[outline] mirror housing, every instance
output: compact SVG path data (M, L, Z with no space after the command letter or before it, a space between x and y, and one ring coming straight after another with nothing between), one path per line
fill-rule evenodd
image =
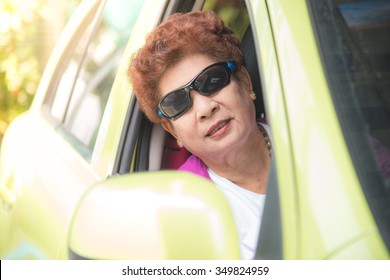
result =
M137 173L110 178L91 187L83 197L71 221L68 241L70 258L77 259L137 259L141 260L158 259L239 259L239 243L237 231L230 208L224 196L210 181L190 173L173 171Z

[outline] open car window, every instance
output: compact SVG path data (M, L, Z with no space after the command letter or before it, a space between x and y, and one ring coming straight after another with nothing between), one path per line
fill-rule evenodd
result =
M389 249L390 247L390 2L381 0L367 1L319 0L321 1L308 1L315 29L328 83L341 127L358 177L380 231Z
M140 134L137 143L137 150L133 165L134 171L157 170L164 170L171 169L175 170L181 166L191 153L183 148L178 147L175 139L161 128L160 125L153 125L144 117L140 126ZM202 6L202 10L211 10L217 13L222 19L226 25L230 27L242 42L242 48L250 65L246 65L252 78L252 83L257 96L255 103L258 118L264 117L264 106L258 71L257 62L252 33L250 26L248 11L245 2L241 0L228 2L222 1L206 0ZM195 9L186 4L184 9L179 3L177 9L182 12L188 12ZM124 170L129 170L129 166ZM188 4L190 2L182 1ZM177 12L175 9L172 13Z

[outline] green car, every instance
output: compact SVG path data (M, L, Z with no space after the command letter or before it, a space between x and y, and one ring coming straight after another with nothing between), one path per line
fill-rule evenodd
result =
M47 65L31 108L12 122L3 139L0 155L0 259L240 259L237 233L231 211L224 197L211 182L192 174L175 171L188 156L188 152L177 147L161 126L149 122L140 110L126 75L129 59L143 44L145 36L172 13L196 10L215 10L240 38L257 97L255 105L258 117L265 117L272 130L274 152L256 259L390 259L390 1L382 0L235 0L227 1L205 0L85 0L80 5L65 29Z

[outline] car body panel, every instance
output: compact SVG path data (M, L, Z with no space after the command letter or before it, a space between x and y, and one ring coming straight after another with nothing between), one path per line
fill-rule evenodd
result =
M68 141L72 136L62 130L57 121L52 118L43 109L45 94L51 90L52 76L58 72L62 62L67 56L66 44L74 40L74 35L84 24L97 10L102 1L85 1L76 12L76 16L72 18L53 53L44 74L34 103L29 111L16 119L8 130L3 142L4 146L16 148L3 153L1 166L16 166L9 175L6 167L2 168L1 181L13 181L11 190L15 197L15 202L9 212L11 222L6 225L12 232L12 243L1 248L7 247L10 251L3 258L18 258L25 259L34 258L67 259L67 233L69 220L81 196L93 183L106 177L109 173L98 175L85 158ZM106 138L114 137L107 133ZM10 143L16 140L21 143ZM110 145L115 145L111 140ZM110 148L116 149L117 145Z
M319 259L326 258L353 240L363 238L369 234L375 236L364 240L370 241L374 239L380 243L380 236L357 177L348 151L344 141L323 70L305 1L282 1L267 1L273 29L285 103L287 108L286 114L289 122L292 154L294 155L294 169L296 173L297 195L297 200L299 212L301 247L297 253L299 259ZM385 247L383 243L379 246L370 246L374 243L367 246L368 251L360 251L360 258L368 258L374 255L378 258L388 258L388 253L384 250L378 250ZM287 195L281 183L279 192L282 197ZM285 212L283 216L287 217L291 214ZM287 240L284 244L292 244ZM343 209L342 216L339 209ZM272 116L272 106L270 110Z
M39 252L45 258L51 259L60 258L66 258L66 250L67 224L73 211L77 205L79 199L86 189L97 180L96 174L89 168L85 161L61 135L54 133L55 129L39 116L26 113L18 118L12 125L4 140L4 144L15 139L29 143L15 146L20 148L16 151L9 151L9 158L5 157L1 164L14 166L9 172L2 172L2 180L13 181L10 191L15 195L15 201L10 210L8 210L12 222L9 225L13 232L11 250L4 258L16 255L23 259L30 258L31 252ZM20 248L31 248L25 251L25 255L21 253ZM62 170L67 170L67 177L62 176ZM46 153L41 154L40 150L46 150ZM53 181L56 187L52 189Z

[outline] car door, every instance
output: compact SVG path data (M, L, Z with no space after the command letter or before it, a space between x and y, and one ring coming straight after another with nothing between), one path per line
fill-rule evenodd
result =
M355 1L296 1L278 0L256 1L249 1L262 83L268 118L273 131L274 164L264 213L257 258L296 259L379 259L388 258L389 221L384 201L388 201L387 183L377 158L386 158L386 150L382 145L380 153L375 154L375 150L370 147L371 135L388 142L388 110L386 115L384 92L388 92L388 86L380 80L388 74L377 58L386 59L389 50L380 42L385 36L378 34L388 34L388 24L373 24L386 18L378 16L389 6L381 1L368 2ZM364 26L360 29L373 31L361 31L355 26L347 26L345 17L355 24Z
M1 245L1 259L67 259L67 229L70 217L74 210L79 199L89 186L111 174L118 144L116 140L120 137L131 94L129 90L118 91L118 86L112 87L120 64L125 63L122 56L144 1L116 1L93 0L82 2L64 31L47 65L31 109L13 122L4 138L1 162L1 197L5 207L1 217L2 227L1 231L5 233ZM156 5L154 11L160 13L162 5Z

